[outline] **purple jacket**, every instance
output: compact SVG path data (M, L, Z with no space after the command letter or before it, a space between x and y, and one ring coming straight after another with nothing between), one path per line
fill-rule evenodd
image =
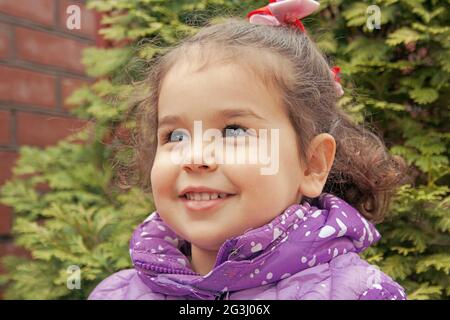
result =
M292 205L269 223L235 238L228 239L220 248L213 270L204 276L198 274L191 269L188 257L189 244L174 233L162 220L157 212L153 212L135 231L130 242L130 252L134 268L120 271L103 280L90 294L89 299L148 299L152 300L173 299L229 299L233 300L246 299L289 300L312 299L375 299L406 300L404 289L376 267L361 259L358 254L379 240L381 236L372 223L368 222L358 211L343 200L331 194L324 193L311 205L307 202Z

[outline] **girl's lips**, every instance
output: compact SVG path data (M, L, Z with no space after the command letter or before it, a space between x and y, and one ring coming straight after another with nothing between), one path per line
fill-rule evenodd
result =
M230 198L236 196L233 194L234 195L229 194L224 198L217 198L213 200L190 200L184 197L180 197L181 200L184 204L187 209L193 211L201 211L206 210L215 209L220 205L222 204Z

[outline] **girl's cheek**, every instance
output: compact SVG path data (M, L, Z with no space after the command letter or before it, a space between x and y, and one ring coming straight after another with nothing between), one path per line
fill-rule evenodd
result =
M158 191L164 187L164 185L171 184L170 177L170 164L168 159L165 159L165 157L157 154L155 158L151 172L151 180L153 192L158 193Z
M245 191L247 194L250 190L254 190L254 186L260 184L261 180L260 170L260 166L256 164L236 164L232 165L225 165L223 172L224 172L227 177L233 184L236 188L242 192Z
M262 166L267 157L267 151L262 147L258 144L258 140L255 139L252 143L244 140L238 140L238 142L230 143L224 147L223 151L225 155L224 159L228 161L225 163L236 164L240 164L241 167L245 169L249 169Z

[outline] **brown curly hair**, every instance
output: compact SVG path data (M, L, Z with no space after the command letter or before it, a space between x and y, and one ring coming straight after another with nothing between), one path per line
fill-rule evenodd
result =
M335 159L323 191L337 195L359 210L366 218L375 223L382 221L388 209L391 197L406 175L406 164L402 158L390 155L381 138L363 126L353 122L347 114L336 106L337 97L329 64L308 35L292 27L277 27L250 24L247 20L240 18L229 18L219 23L209 23L196 34L186 38L156 57L151 62L146 79L137 84L138 92L146 92L135 97L128 113L136 116L137 129L133 136L132 142L133 156L120 171L122 186L130 186L130 178L146 192L151 192L150 174L156 152L157 140L158 99L162 81L171 68L182 59L191 59L203 63L202 68L218 60L241 64L256 74L268 87L273 86L280 93L293 127L298 134L297 144L301 160L306 163L307 156L306 152L313 137L321 133L330 133L336 140L336 152Z

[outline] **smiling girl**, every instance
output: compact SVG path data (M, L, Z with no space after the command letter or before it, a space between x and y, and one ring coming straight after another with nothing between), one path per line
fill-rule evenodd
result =
M343 93L337 77L337 68L331 69L306 32L300 20L318 8L318 3L311 0L272 1L268 6L248 13L249 20L234 18L218 24L208 25L158 58L153 65L146 84L151 92L140 104L138 156L142 185L151 189L156 209L135 231L130 243L130 252L135 269L123 270L105 279L90 295L92 299L406 299L404 290L388 276L359 257L359 253L381 238L373 223L380 222L387 211L390 197L404 174L404 165L402 161L389 155L383 143L377 136L351 121L345 113L336 107L337 98ZM267 135L265 143L276 146L278 165L275 174L261 174L262 163L217 162L214 155L205 160L203 147L190 149L195 121L200 121L203 129L219 129L223 136L215 142L222 146L230 145L237 154L257 152L248 142L248 138L262 139L261 130L277 130L278 135ZM174 153L180 153L186 160L181 163L172 161Z

